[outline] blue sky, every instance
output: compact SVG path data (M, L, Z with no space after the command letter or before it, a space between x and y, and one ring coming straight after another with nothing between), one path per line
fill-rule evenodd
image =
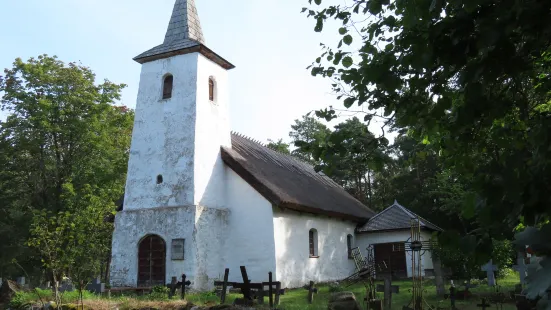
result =
M300 12L302 7L308 6L308 0L196 0L197 7L207 46L234 64L237 68L230 71L230 120L232 129L261 141L282 138L288 141L288 133L294 120L313 110L330 106L343 107L331 92L330 81L319 77L312 77L306 68L321 53L319 42L334 43L339 39L336 27L328 27L320 34L313 31L314 21ZM175 0L22 0L18 1L1 1L0 6L0 18L3 22L4 28L0 35L0 68L9 68L16 57L25 59L42 54L56 55L64 62L79 61L84 65L91 67L99 79L107 78L115 82L129 84L123 92L122 103L134 109L138 89L140 65L132 60L134 56L162 42ZM344 3L351 0L327 0L323 2Z

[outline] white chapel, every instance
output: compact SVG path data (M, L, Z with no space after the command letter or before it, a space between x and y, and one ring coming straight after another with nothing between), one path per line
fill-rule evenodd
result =
M357 200L329 178L316 172L313 167L288 155L282 154L244 136L230 131L228 112L228 72L235 66L206 46L194 0L176 0L173 11L163 43L133 58L142 65L124 198L115 217L109 283L114 287L128 287L162 285L170 282L171 277L185 274L196 290L211 289L215 280L220 278L226 268L230 268L229 281L241 281L239 266L246 266L249 278L254 282L267 281L268 272L272 272L283 287L299 287L311 281L322 282L345 279L356 270L350 248L358 246L362 251L374 245L376 258L407 276L412 276L403 244L409 237L409 220L418 216L397 203L378 214ZM422 219L423 238L429 239L431 232L441 230L436 225ZM424 271L433 269L430 254L423 257Z

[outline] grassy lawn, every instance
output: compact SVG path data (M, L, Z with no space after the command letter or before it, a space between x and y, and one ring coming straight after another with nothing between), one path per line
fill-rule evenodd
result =
M86 293L84 304L93 309L141 309L145 308L170 309L181 309L184 303L183 301L151 300L153 296L136 296L130 295L113 297L109 299ZM307 290L303 289L288 290L281 297L279 309L291 310L296 309L326 309L331 292L328 285L318 285L319 292L315 295L313 304L307 304ZM470 291L474 294L468 301L456 300L456 307L460 310L469 310L482 309L475 306L481 301L481 297L490 296L495 290L482 283ZM392 282L399 287L399 293L392 296L393 309L402 310L402 306L408 305L411 299L411 287L413 283L409 280ZM425 280L425 299L430 306L450 309L450 300L436 296L436 288L432 280ZM200 306L210 306L219 304L219 298L212 292L185 295L186 300ZM507 297L518 281L518 274L515 273L506 278L498 281L501 286L501 290ZM365 295L365 287L361 284L356 284L342 289L346 291L350 291L354 293L362 308L366 310L366 305L363 299ZM237 298L242 296L239 294L228 294L226 304L231 304ZM508 300L503 306L503 310L516 310L515 304ZM71 292L65 302L73 302L77 294ZM377 298L383 299L383 293L377 293ZM26 293L29 299L32 298L32 294ZM495 309L497 305L493 304L490 309ZM456 283L459 290L463 289ZM267 296L264 304L268 303ZM447 284L446 289L450 288Z
M310 305L307 301L307 290L303 289L296 289L286 291L285 295L281 296L280 308L285 310L302 309L312 310L315 309L327 309L328 300L331 294L327 285L322 285L318 287L319 292L314 297L314 303ZM481 298L491 296L495 289L487 286L487 284L481 283L475 288L470 289L473 295L469 300L456 300L456 307L461 310L470 310L481 309L475 305L481 302ZM396 281L392 283L399 286L399 294L393 294L392 299L393 309L401 310L403 306L408 305L411 299L411 291L412 283L409 279L404 281ZM427 302L431 306L449 309L451 300L436 296L436 287L432 280L424 280L424 286L425 290L424 295ZM193 294L185 298L197 305L213 305L218 303L219 299L212 293L204 293L202 294ZM516 283L518 283L518 274L515 273L504 279L498 280L498 283L501 287L501 291L508 299L509 291L513 290ZM354 293L361 306L366 310L366 305L363 299L365 296L365 287L361 284L356 284L343 289L346 291L350 291ZM510 300L503 304L503 310L516 310L515 305ZM225 303L231 304L235 298L242 296L238 294L229 294ZM383 299L383 294L377 292L377 298ZM460 290L462 289L456 281L456 287ZM496 305L493 303L491 309L495 309ZM265 304L269 300L265 297ZM383 282L375 282L378 284ZM448 289L449 285L445 287Z

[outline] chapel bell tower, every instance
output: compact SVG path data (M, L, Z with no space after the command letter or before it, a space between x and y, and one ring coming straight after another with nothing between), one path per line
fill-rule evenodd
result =
M137 56L133 59L142 65L130 154L124 204L124 210L132 210L165 207L190 206L203 206L211 208L223 208L223 164L220 157L220 146L231 146L231 141L228 116L228 70L233 69L233 65L215 53L206 46L194 0L176 0L163 43Z

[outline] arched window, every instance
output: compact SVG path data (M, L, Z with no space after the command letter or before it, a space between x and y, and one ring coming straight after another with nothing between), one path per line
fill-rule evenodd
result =
M309 255L311 258L315 258L319 257L318 248L318 234L316 229L310 229L309 234Z
M349 234L347 236L347 246L348 258L352 258L353 239L353 236Z
M209 99L210 101L214 101L215 95L215 83L213 79L214 78L209 78L209 82L208 80L209 86Z
M172 97L173 83L173 76L169 74L170 75L165 76L163 83L163 94L162 99L168 99Z
M163 176L159 174L157 177L157 184L159 184L163 183Z

